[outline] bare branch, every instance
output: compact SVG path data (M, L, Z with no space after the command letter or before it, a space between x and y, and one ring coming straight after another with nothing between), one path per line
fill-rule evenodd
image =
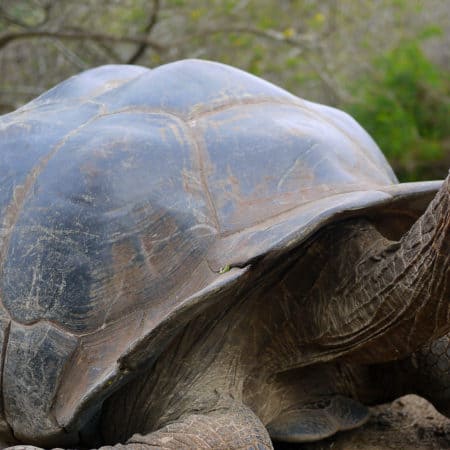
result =
M121 62L122 58L119 56L119 52L114 48L114 42L88 41L87 40L86 44L91 51L99 54L100 61L104 61L105 54L108 61ZM84 33L84 28L75 26L66 26L65 29L66 32Z
M4 47L11 42L17 40L22 40L34 38L52 38L64 40L88 40L100 42L113 42L120 43L143 44L158 51L164 51L166 48L160 44L150 39L140 37L124 36L121 37L102 33L96 33L84 31L82 32L71 32L42 30L25 30L27 31L11 32L6 32L0 35L0 48Z
M81 70L85 70L90 66L86 62L82 60L80 56L79 56L74 52L68 48L59 40L51 40L52 45L54 45L63 56L74 65L77 69Z
M147 38L151 33L158 20L158 16L160 8L160 0L153 0L153 5L149 20L144 30ZM144 53L147 47L147 43L141 43L131 57L128 58L127 63L132 64L136 63L139 59Z
M87 45L90 50L98 56L99 62L103 61L107 61L122 62L122 59L118 52L114 47L114 45L108 45L109 43L104 42L92 41L88 41Z
M0 48L4 47L11 42L17 40L22 40L34 38L52 38L64 40L88 40L97 42L112 43L126 43L137 44L152 48L153 50L161 52L167 51L169 47L146 37L132 36L117 36L104 33L99 33L84 31L25 30L16 32L6 32L0 35ZM319 44L316 36L305 34L294 36L275 30L266 30L245 26L229 26L210 29L204 29L184 37L178 41L171 42L170 47L176 47L186 43L189 39L204 38L213 35L227 33L232 33L249 34L298 47L302 49L315 49ZM157 11L149 24L149 30L153 27L157 20Z
M275 41L305 48L316 48L318 44L316 44L318 37L316 36L305 34L295 36L287 35L285 33L275 30L264 30L257 28L246 26L227 26L225 27L219 27L212 29L204 29L183 37L182 40L172 42L170 46L176 46L186 42L187 40L197 38L202 38L217 34L230 33L249 34Z
M307 64L314 70L314 72L331 95L336 99L335 103L344 101L349 102L354 100L350 93L348 92L339 85L328 70L325 64L321 66L316 63L313 58L307 56L306 59Z
M14 97L17 95L31 96L29 95L35 96L41 94L46 88L42 86L31 86L17 85L11 86L7 85L5 86L0 86L0 93L10 95Z

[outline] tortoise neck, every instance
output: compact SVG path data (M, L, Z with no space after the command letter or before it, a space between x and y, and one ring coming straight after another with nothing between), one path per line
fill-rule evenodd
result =
M348 220L325 228L314 241L304 247L304 252L279 281L278 288L268 294L277 299L278 317L272 307L272 329L274 338L265 353L265 365L272 366L273 370L285 370L348 355L353 362L364 363L385 362L405 357L430 340L437 338L449 332L450 262L450 175L425 212L399 241L390 241L381 234L371 222L363 219Z
M334 356L345 353L351 353L352 361L375 363L388 361L405 357L415 351L422 345L447 333L450 328L448 320L450 310L448 300L450 296L450 175L424 213L397 243L383 238L373 226L366 222L360 222L353 233L345 227L339 227L335 248L335 267L329 267L324 273L324 279L312 293L313 300L309 312L317 329L305 336L304 341L318 346L324 355ZM352 236L351 240L346 240L346 236Z
M259 363L269 375L340 358L353 364L381 363L405 358L431 339L436 339L449 331L448 319L450 311L448 300L450 296L450 175L425 212L398 242L389 240L370 222L364 219L350 219L325 228L300 249L296 260L291 263L270 290L265 291L254 309L260 312L255 319L264 331L260 334L259 349L261 356Z

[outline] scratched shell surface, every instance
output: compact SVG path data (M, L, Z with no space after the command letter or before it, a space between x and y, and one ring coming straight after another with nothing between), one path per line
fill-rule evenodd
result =
M203 307L235 293L248 275L246 265L257 257L294 247L325 223L349 211L360 211L389 206L421 210L440 183L413 183L401 186L377 146L352 118L334 109L304 101L269 83L230 67L205 61L187 60L151 70L135 66L103 66L70 78L17 111L0 118L0 269L1 283L0 334L3 344L3 372L0 428L11 426L17 436L55 436L78 429L107 394L130 377L130 372L154 360L180 326ZM219 274L221 266L240 266Z

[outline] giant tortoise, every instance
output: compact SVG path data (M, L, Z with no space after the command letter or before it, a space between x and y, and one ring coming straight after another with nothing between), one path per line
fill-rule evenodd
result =
M213 62L185 60L150 70L138 66L112 65L89 70L71 78L16 111L0 118L0 237L2 374L0 436L4 446L154 448L272 449L271 440L298 442L317 440L365 423L369 406L411 392L421 393L445 413L450 413L450 348L446 334L450 331L449 210L449 181L400 184L376 144L352 118L336 109L305 101L267 82L236 69Z

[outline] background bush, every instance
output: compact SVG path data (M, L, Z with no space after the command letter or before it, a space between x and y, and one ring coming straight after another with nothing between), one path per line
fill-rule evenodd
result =
M441 164L444 168L449 161L450 101L450 85L448 73L442 71L426 57L417 41L403 42L397 47L374 60L374 70L370 77L363 77L354 81L356 100L342 106L349 112L364 126L375 139L390 160L401 179L408 180L440 176Z

